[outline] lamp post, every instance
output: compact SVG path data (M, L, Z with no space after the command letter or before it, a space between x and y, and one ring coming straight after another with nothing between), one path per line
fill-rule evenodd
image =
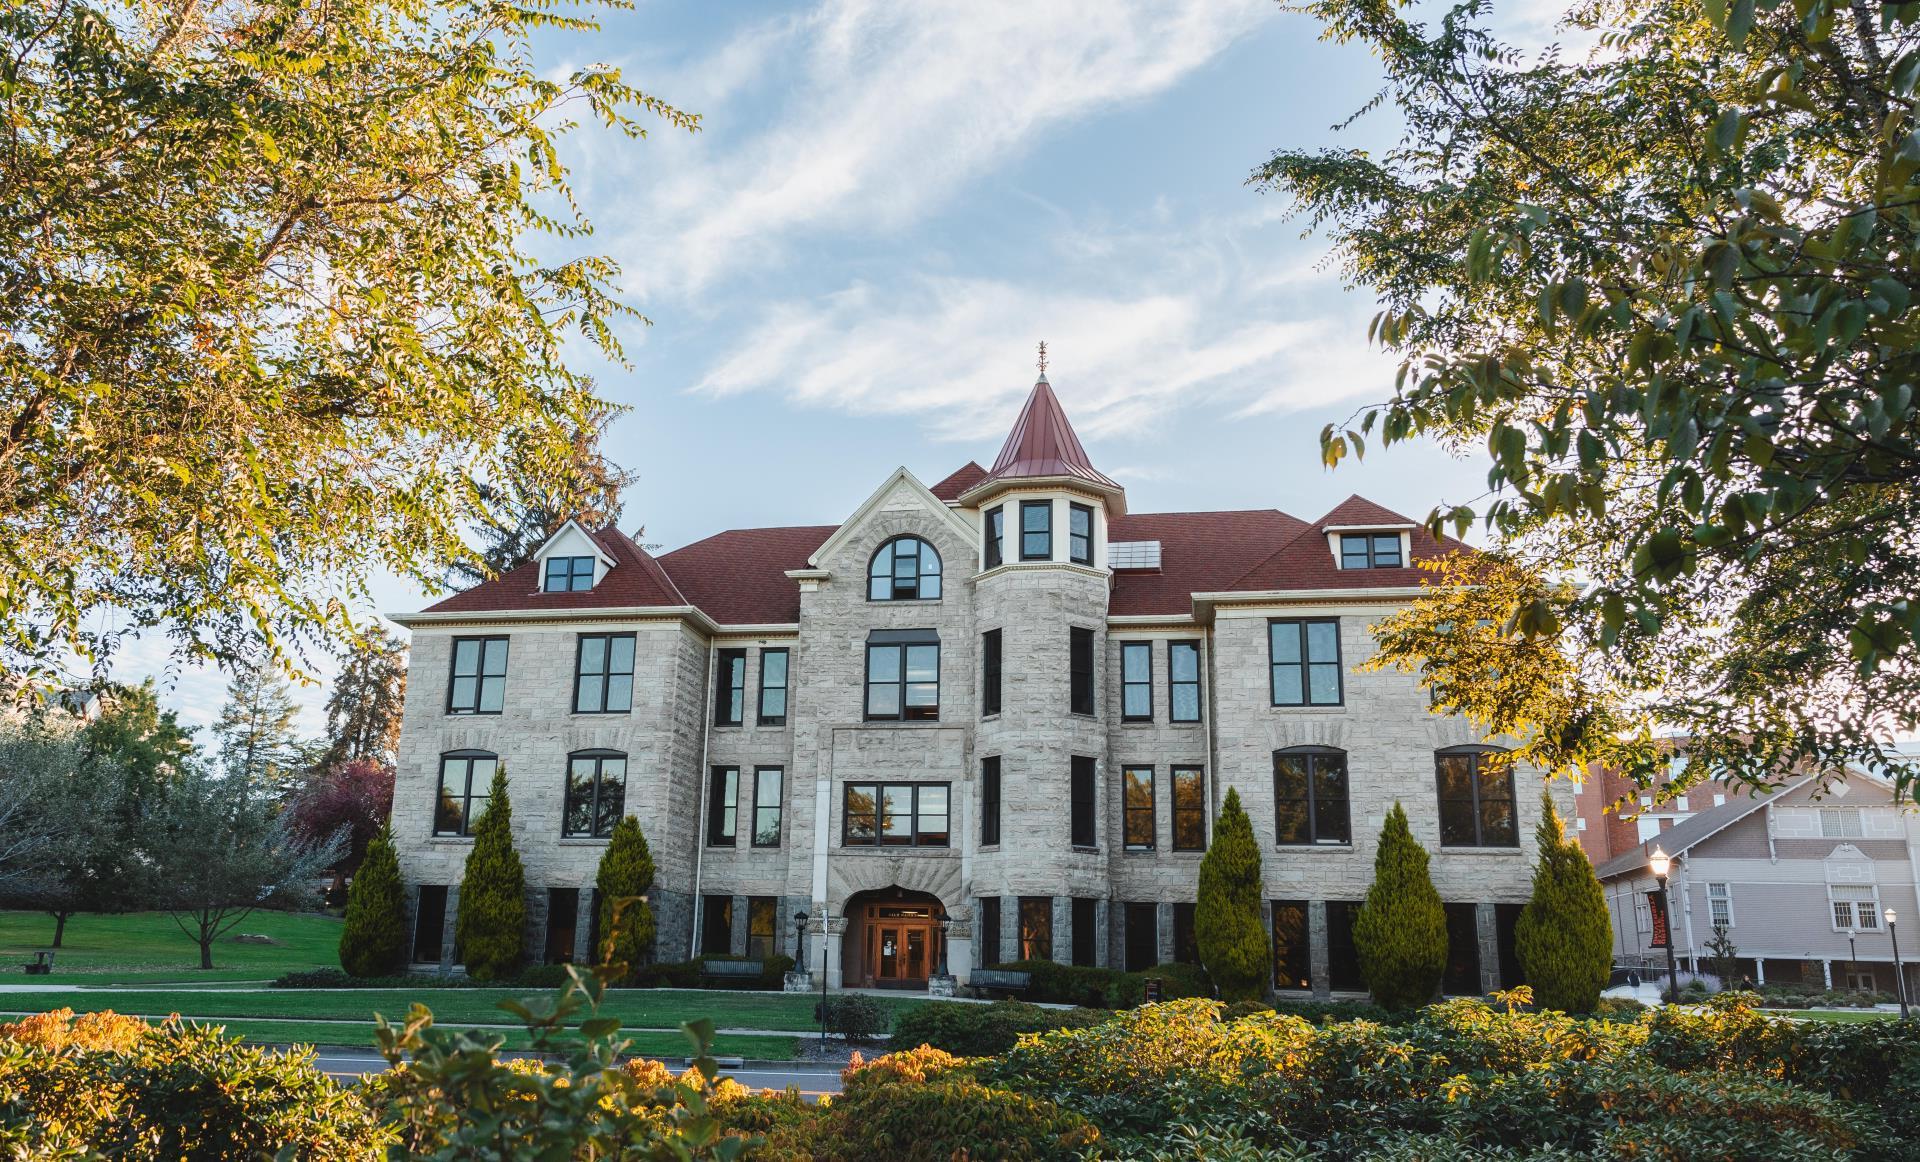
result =
M951 923L951 917L941 908L935 917L940 926L941 934L940 950L938 970L942 977L950 975L948 964L948 940Z
M802 910L794 915L795 937L795 967L805 972L807 965L805 945L805 926L808 919L808 914Z
M1889 934L1892 950L1896 975L1896 984L1901 1016L1904 1021L1909 1015L1909 1006L1903 966L1898 948L1896 926L1897 914L1893 908L1887 907L1883 914Z
M821 915L822 927L822 945L821 998L819 1005L819 1010L821 1025L821 1048L824 1053L827 1046L829 1021L827 993L828 985L827 961L829 948L828 933L830 922L830 914L824 907Z
M1667 999L1669 1003L1678 1003L1677 965L1674 950L1673 911L1668 879L1671 868L1671 858L1657 845L1649 857L1649 866L1657 881L1661 894L1665 918L1666 936L1665 946L1669 985Z

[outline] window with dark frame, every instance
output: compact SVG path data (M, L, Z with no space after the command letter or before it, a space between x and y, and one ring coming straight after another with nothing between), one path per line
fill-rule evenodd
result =
M497 767L497 756L489 752L457 751L442 755L433 831L435 836L469 837L490 796L491 782Z
M985 968L1001 962L1001 904L1000 897L982 897L977 900L977 938L979 950L978 963Z
M1099 937L1098 926L1098 905L1096 899L1085 897L1073 897L1071 905L1071 953L1073 966L1094 967L1097 962Z
M1199 655L1199 643L1192 641L1169 641L1168 646L1170 706L1170 721L1177 723L1192 723L1201 721L1201 693Z
M714 707L714 725L723 727L740 726L744 721L744 695L746 678L747 650L743 648L730 648L717 651L715 702Z
M865 717L870 720L937 720L939 716L939 671L940 649L937 635L933 630L875 631L869 634L867 652Z
M444 885L421 885L417 896L412 960L417 963L438 962L442 957L448 893L448 887Z
M950 784L941 783L893 784L872 783L849 783L844 786L842 846L909 846L950 847Z
M1076 503L1069 503L1069 559L1072 563L1088 566L1093 565L1093 511L1090 506Z
M1271 702L1276 706L1301 705L1340 705L1343 699L1339 643L1338 619L1289 620L1270 621Z
M1070 796L1071 845L1080 848L1092 848L1097 846L1096 785L1096 759L1091 756L1071 756Z
M1149 722L1153 720L1152 675L1152 643L1128 641L1121 644L1122 718L1123 722Z
M746 954L749 959L765 960L775 954L778 928L778 897L753 896L748 898L748 926Z
M1123 768L1122 777L1124 848L1130 851L1150 851L1156 848L1155 822L1154 768L1150 766L1131 766Z
M1398 568L1404 564L1399 533L1345 533L1340 535L1341 569Z
M993 629L982 633L982 696L981 715L985 717L1000 714L1002 709L1002 629Z
M980 842L982 846L993 846L1001 843L1001 759L998 755L982 758L981 787L981 825Z
M1094 680L1094 631L1084 627L1070 627L1069 679L1070 683L1069 713L1091 716L1095 713Z
M1172 905L1173 929L1173 962L1183 964L1200 964L1197 944L1196 923L1196 904L1192 902L1177 902Z
M1312 988L1311 969L1312 949L1307 900L1276 900L1271 902L1273 942L1273 987L1277 989L1299 989L1308 990Z
M635 634L578 634L574 704L574 713L628 713L631 709L635 648Z
M1050 560L1052 556L1051 520L1053 505L1051 501L1022 501L1020 505L1021 525L1021 560Z
M779 767L755 767L754 816L751 846L756 847L777 847L780 843L782 824L782 799L783 769Z
M941 597L942 563L937 550L928 542L916 536L899 536L881 545L870 562L868 599L872 601L933 600Z
M1273 757L1276 839L1280 845L1343 845L1351 843L1348 764L1346 752L1326 747L1295 747L1275 751Z
M1173 851L1204 851L1206 847L1206 805L1203 768L1196 766L1175 766L1170 768L1172 787Z
M786 724L789 681L789 650L785 648L767 648L760 651L760 678L757 723L763 726L782 726Z
M624 812L624 799L628 758L617 751L582 751L569 755L562 831L563 837L608 838Z
M701 954L709 956L725 956L732 954L732 919L733 897L729 895L707 895L701 897L702 925Z
M451 673L447 711L451 715L489 715L502 713L510 640L505 636L483 637L455 637L452 642Z
M592 589L595 571L595 559L591 556L574 556L570 557L551 557L546 560L543 587L546 592L586 591Z
M1367 988L1360 966L1357 950L1353 937L1354 927L1362 906L1362 901L1330 901L1324 904L1326 918L1329 985L1333 991L1364 992Z
M1004 561L1004 533L1005 505L999 505L985 513L985 527L984 568L989 569L999 567Z
M1150 902L1129 902L1124 905L1124 972L1140 972L1153 968L1159 963L1158 906Z
M1515 847L1519 844L1511 764L1497 759L1498 751L1482 747L1461 747L1436 751L1436 778L1440 812L1440 840L1442 847Z
M708 806L707 841L708 846L735 846L737 842L737 828L739 800L739 768L735 766L717 766L711 769Z
M1019 916L1018 943L1019 960L1032 960L1053 961L1053 897L1018 897Z

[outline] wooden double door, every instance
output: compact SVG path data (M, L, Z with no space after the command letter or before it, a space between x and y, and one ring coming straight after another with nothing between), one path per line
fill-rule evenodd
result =
M875 987L924 988L930 975L940 968L942 932L933 908L928 906L877 904L868 907L865 955L867 974Z

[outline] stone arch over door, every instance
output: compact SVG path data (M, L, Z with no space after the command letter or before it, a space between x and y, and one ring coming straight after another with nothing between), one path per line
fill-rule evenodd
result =
M940 972L954 942L963 944L971 938L971 909L964 906L958 861L902 858L843 860L829 875L830 914L843 918L838 969L844 986L925 989L929 975Z

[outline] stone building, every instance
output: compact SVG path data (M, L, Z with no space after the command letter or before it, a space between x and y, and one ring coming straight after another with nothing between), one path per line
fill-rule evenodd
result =
M412 662L392 819L403 868L416 900L416 960L450 964L459 879L492 770L506 765L530 894L528 951L558 961L591 947L592 879L613 819L637 815L657 863L658 957L790 954L805 927L804 966L841 984L919 987L944 963L964 983L972 965L1033 957L1132 968L1191 958L1198 865L1227 787L1237 788L1260 837L1280 990L1358 991L1353 913L1370 884L1377 834L1394 801L1404 803L1449 910L1449 989L1476 993L1515 980L1512 923L1528 893L1541 782L1532 771L1494 771L1469 725L1434 713L1414 676L1358 669L1372 654L1371 622L1417 594L1420 560L1453 550L1407 518L1355 496L1311 523L1276 510L1133 514L1123 488L1091 464L1043 374L991 469L970 463L929 487L902 467L839 525L730 530L655 558L616 530L564 526L525 567L398 620L412 630Z

